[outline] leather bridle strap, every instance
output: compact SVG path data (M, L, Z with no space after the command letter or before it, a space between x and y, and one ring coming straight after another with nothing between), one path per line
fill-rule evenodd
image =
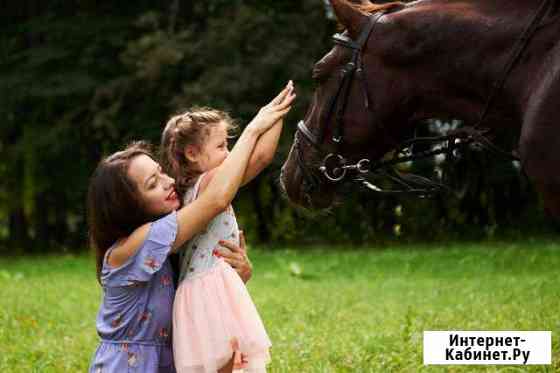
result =
M521 57L528 45L530 40L539 27L539 23L545 15L553 0L543 0L538 8L535 12L530 23L526 27L514 46L510 53L510 57L504 69L500 78L493 84L491 93L488 98L484 109L481 114L478 122L474 127L480 126L486 118L495 99L504 87L509 75Z
M297 162L304 176L304 186L311 188L316 187L320 181L314 173L307 170L302 157L302 150L297 142L297 134L300 133L320 152L326 130L335 110L337 110L335 118L333 133L333 141L337 144L342 141L343 122L343 116L346 106L354 72L357 72L359 80L362 80L361 85L364 95L366 107L370 108L369 101L369 96L362 66L362 51L370 36L374 29L376 24L384 12L380 12L368 17L367 24L360 34L357 41L352 40L346 32L342 34L335 34L333 37L334 43L352 50L352 58L341 71L341 83L337 89L336 93L330 100L325 125L321 126L318 136L314 135L305 125L304 121L300 121L298 124L294 141L296 142L295 150ZM344 99L342 105L337 108L337 104L341 95Z
M313 144L316 148L319 148L320 144L317 138L309 131L305 125L303 120L300 120L297 125L297 130L301 132L306 138L309 142Z
M345 111L354 72L357 72L359 79L365 79L365 74L363 74L362 61L362 52L380 17L384 15L383 11L369 17L367 24L360 34L357 41L352 40L347 36L347 32L340 34L335 34L333 37L334 43L353 50L351 59L341 71L342 79L335 95L330 103L327 118L326 116L327 125L331 119L334 111L336 110L332 141L337 144L342 141L344 128L343 125L343 116ZM369 97L367 89L367 83L363 80L360 85L363 91L366 107L369 107ZM342 93L343 100L342 105L337 108L337 102ZM323 142L326 126L324 126L319 140Z

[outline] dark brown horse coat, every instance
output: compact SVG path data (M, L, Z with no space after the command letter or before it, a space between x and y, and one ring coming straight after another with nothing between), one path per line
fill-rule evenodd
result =
M502 75L516 42L532 19L542 0L421 0L407 4L396 3L375 5L365 1L360 7L343 0L330 0L339 20L353 38L357 37L371 13L385 8L388 12L381 19L365 45L363 58L371 110L364 107L358 82L352 83L344 116L345 139L340 152L352 160L367 157L378 159L404 139L404 133L422 120L432 118L452 118L464 120L466 124L477 124L494 86ZM516 64L508 75L505 85L496 96L482 126L488 128L520 134L518 149L524 169L542 192L547 210L560 217L560 81L560 0L553 0ZM336 46L314 66L314 77L319 83L304 123L312 131L319 131L320 126L328 126L323 146L326 151L333 147L329 134L332 124L326 116L328 103L338 86L337 73L350 58L350 51L340 46ZM292 202L308 207L327 207L331 202L337 187L324 183L307 196L302 188L303 178L292 149L282 169L281 181ZM316 150L300 139L304 161L311 171L318 161Z

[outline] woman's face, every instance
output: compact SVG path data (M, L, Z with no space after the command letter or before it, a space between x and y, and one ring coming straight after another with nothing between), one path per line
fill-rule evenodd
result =
M175 189L175 180L162 172L161 166L150 157L143 154L132 159L129 166L128 175L136 184L148 214L155 216L160 216L172 212L180 207L180 202Z
M197 149L188 147L187 151L190 155L189 158L196 163L199 169L203 172L210 170L217 167L226 159L229 154L227 136L228 136L226 123L222 121L216 125L212 126L205 142L201 148L197 151Z

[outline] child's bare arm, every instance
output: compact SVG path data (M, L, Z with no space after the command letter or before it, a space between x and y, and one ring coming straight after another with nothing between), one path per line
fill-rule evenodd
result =
M284 115L277 122L259 137L252 152L245 171L241 185L243 186L253 179L265 168L272 162L278 145L283 126ZM294 92L293 83L290 81L286 87L271 102L268 106L273 105L291 105L296 96ZM203 178L199 187L199 193L203 191L213 177L215 169L209 171Z
M295 96L290 93L291 89L286 88L280 94L267 105L263 107L245 129L242 135L235 145L231 152L221 165L209 171L201 181L197 199L178 211L179 230L174 245L174 249L179 247L196 233L204 228L210 220L230 204L243 180L243 176L246 171L251 156L260 138L273 127L278 126L283 117L288 113ZM199 216L194 218L191 210L198 211ZM254 136L255 130L259 135Z
M178 228L171 252L175 251L202 229L218 214L230 204L243 180L243 176L246 170L250 158L259 137L282 119L290 110L293 97L279 101L274 100L269 104L262 108L252 121L245 129L230 154L222 164L211 171L212 177L207 178L203 189L196 200L177 210L177 218ZM112 266L121 265L140 248L147 237L152 223L146 223L132 232L129 236L122 240L113 250L108 260Z
M265 168L272 162L276 150L283 125L283 120L281 120L266 132L260 136L251 155L246 168L241 185L243 186L253 179ZM207 186L212 179L215 173L217 168L216 168L209 171L204 175L199 187L199 193L205 190ZM261 149L256 149L260 146Z
M254 178L273 161L276 152L283 127L283 118L280 121L259 137L252 153L241 185L245 185ZM290 81L288 85L273 101L279 103L285 100L292 100L296 97L292 81Z
M213 218L229 205L241 183L241 179L251 153L262 130L247 126L233 150L230 157L220 166L214 169L214 182L208 185L205 191L194 201L177 210L177 218L178 228L171 252L174 252L193 236L204 228ZM111 266L120 266L139 249L147 237L152 223L146 223L132 232L123 242L115 247L108 259Z
M279 141L280 136L283 128L283 119L277 124L275 125L260 137L251 155L247 168L243 177L242 186L245 185L253 179L273 161Z

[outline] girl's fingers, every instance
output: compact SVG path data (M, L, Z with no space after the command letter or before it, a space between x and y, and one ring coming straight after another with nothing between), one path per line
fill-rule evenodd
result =
M278 104L281 104L288 100L293 96L295 95L295 89L292 85L292 87L290 87L287 93L287 94L282 97L282 100L279 101Z
M282 102L274 107L275 110L282 110L291 105L292 103L295 99L297 95L295 93L291 93L293 94L288 95Z
M279 94L271 101L269 105L276 105L280 103L293 88L293 84L290 80L287 84Z
M286 115L291 110L291 106L288 106L288 107L282 110L278 111L274 114L273 119L274 123L278 123L278 121Z
M291 89L291 80L285 87L271 102L271 104L276 105L283 101L283 100Z

